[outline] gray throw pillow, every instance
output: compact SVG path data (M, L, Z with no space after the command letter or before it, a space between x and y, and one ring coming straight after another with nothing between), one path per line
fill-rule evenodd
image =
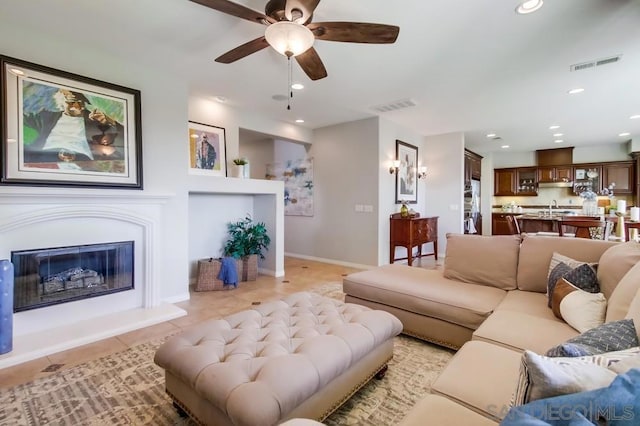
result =
M634 347L639 346L638 336L632 319L627 319L623 320L610 322L594 328L566 341L566 342L552 348L547 351L546 356L551 357L567 357L588 356L627 349Z
M585 263L573 268L561 261L549 274L548 283L548 307L552 308L553 292L558 279L563 278L576 287L590 293L598 293L600 290L599 284L597 278L597 273L592 265Z

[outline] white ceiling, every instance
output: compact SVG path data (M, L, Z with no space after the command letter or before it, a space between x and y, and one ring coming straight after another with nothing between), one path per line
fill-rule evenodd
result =
M515 151L619 143L640 136L640 119L630 121L629 116L640 113L640 0L548 0L540 11L524 16L514 13L519 0L321 0L313 21L357 21L398 25L401 31L395 45L373 45L317 41L315 47L328 70L328 77L312 83L294 62L293 77L306 88L294 94L291 111L286 110L286 102L272 100L273 95L287 94L287 59L268 48L227 66L213 61L217 56L264 33L264 26L217 12L187 0L0 0L0 24L17 21L49 36L80 42L125 58L167 68L188 81L191 95L205 97L224 96L233 107L257 111L271 118L289 122L301 117L310 129L374 116L373 106L409 98L416 102L417 106L381 115L424 135L465 131L467 147L478 152L498 151L506 143ZM569 65L621 54L620 62L578 72L569 72ZM262 12L267 0L236 0L241 4ZM559 124L564 144L554 144L550 124ZM568 96L568 89L582 86L586 92ZM484 135L495 132L502 141L489 140ZM620 132L631 132L631 136L619 137Z

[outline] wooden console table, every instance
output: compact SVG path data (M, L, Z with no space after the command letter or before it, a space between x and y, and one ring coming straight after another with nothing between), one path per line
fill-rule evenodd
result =
M437 246L438 232L437 225L438 217L432 217L420 218L418 215L407 218L402 218L399 213L395 213L390 216L390 263L394 263L394 261L407 259L410 267L414 258L419 258L423 256L427 256L434 255L437 261ZM407 248L407 257L399 258L395 258L395 250L396 246L401 246ZM422 244L433 242L433 252L422 254ZM413 256L412 249L417 246L418 250L417 256Z

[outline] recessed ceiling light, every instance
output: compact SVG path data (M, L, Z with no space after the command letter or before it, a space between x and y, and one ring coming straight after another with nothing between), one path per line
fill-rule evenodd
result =
M558 125L552 125L548 128L551 130L555 130L560 128L560 126Z
M16 75L22 76L25 75L24 71L14 68L9 69L10 72Z
M302 119L296 119L295 122L298 123L303 123L306 121Z
M561 139L558 139L554 140L554 143L560 143L565 142Z
M583 88L575 88L570 90L566 93L571 94L576 94L584 92L586 90Z
M516 8L516 12L519 14L528 14L536 11L540 9L543 5L543 0L527 0L523 2Z
M557 133L553 134L553 137L559 137L563 136L563 133Z
M300 83L296 83L292 84L291 88L295 90L302 90L304 87L304 85Z
M628 132L624 132L622 133L621 133L617 136L623 137L630 136L630 133Z
M215 101L216 101L220 103L225 103L227 102L227 98L223 96L216 96L214 97Z
M496 134L494 133L490 133L485 136L488 138L492 138L496 137Z
M502 145L501 148L505 149L511 147L508 145Z
M640 114L635 114L637 115L633 115L628 118L632 119L640 119Z

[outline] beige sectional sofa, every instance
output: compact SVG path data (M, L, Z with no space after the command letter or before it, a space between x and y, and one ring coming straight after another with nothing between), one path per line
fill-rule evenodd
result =
M432 386L431 394L417 404L405 419L402 425L489 425L498 423L505 415L517 385L523 350L529 350L542 354L552 347L578 335L578 331L556 317L547 305L547 286L549 267L554 252L582 262L597 263L597 278L607 302L606 322L631 317L640 326L640 243L617 243L585 239L533 236L477 236L449 234L444 268L431 270L396 264L387 265L348 275L343 282L346 301L384 310L396 315L403 323L404 333L441 345L459 350Z

